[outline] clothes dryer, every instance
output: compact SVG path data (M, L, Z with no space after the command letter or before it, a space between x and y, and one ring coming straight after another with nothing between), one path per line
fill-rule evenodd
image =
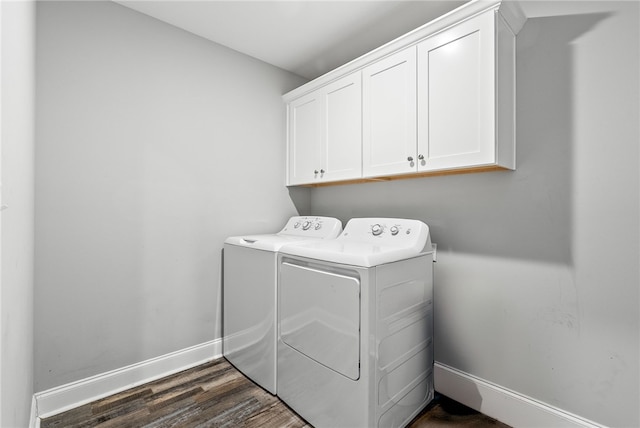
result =
M329 427L401 427L411 421L433 398L433 250L427 225L419 221L404 219L361 218L350 220L341 235L335 240L282 247L279 257L279 285L278 396L316 428Z
M274 234L237 236L228 238L224 243L223 270L223 354L230 363L260 386L275 395L277 391L277 356L277 251L286 244L337 238L343 228L341 222L335 218L298 216L291 218L280 232Z

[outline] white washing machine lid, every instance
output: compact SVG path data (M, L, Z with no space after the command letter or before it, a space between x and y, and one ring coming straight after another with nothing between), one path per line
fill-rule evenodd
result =
M349 221L342 234L335 240L307 242L284 246L280 249L281 253L330 262L365 267L369 267L392 262L417 256L424 252L431 252L432 249L428 226L419 220L401 219L375 218L357 218Z
M311 239L317 239L317 238L272 234L266 234L262 235L250 235L230 237L225 240L225 244L241 246L253 248L260 250L271 251L275 252L285 245L295 243L302 243L307 242Z
M315 241L325 239L333 239L337 237L342 230L342 223L337 219L328 217L306 216L293 216L289 220L280 232L272 234L247 235L230 237L225 240L225 244L241 246L262 250L275 252L280 250L284 245L295 243L302 243L308 241Z

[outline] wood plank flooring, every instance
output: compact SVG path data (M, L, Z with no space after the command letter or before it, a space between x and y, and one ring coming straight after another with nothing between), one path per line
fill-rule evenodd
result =
M168 427L193 428L200 427L297 428L312 427L277 398L258 387L222 358L199 366L79 407L42 420L41 428L95 427L106 428L149 428ZM459 427L476 428L484 427L507 428L507 426L444 397L439 397L410 424L410 428Z

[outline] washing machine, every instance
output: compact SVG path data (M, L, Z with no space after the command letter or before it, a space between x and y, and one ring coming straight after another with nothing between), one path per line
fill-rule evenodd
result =
M433 265L435 248L431 243L428 226L422 222L410 219L358 218L349 221L341 235L334 240L283 247L279 255L279 332L277 366L278 396L314 427L402 427L409 423L433 398Z
M229 237L224 243L223 268L223 322L222 326L223 340L223 354L230 363L260 386L275 395L277 391L276 383L277 359L277 253L280 248L287 244L336 238L342 230L342 223L336 218L292 216L280 232L272 234Z

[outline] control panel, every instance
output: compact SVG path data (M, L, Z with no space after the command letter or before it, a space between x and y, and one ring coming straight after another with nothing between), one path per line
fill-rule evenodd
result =
M282 235L305 236L320 238L335 238L342 230L342 223L337 219L329 217L313 216L297 216L295 217L291 217L283 229L278 233Z
M409 235L412 233L411 226L403 223L382 223L378 222L370 225L370 231L373 236L380 236L386 233L390 234L391 236L395 236L399 234L401 230L405 230L405 234Z
M421 221L410 219L376 218L354 218L348 222L340 238L341 240L365 242L375 243L381 245L403 246L412 247L422 242L426 242L429 238L429 229L427 225Z
M404 226L401 224L394 224L387 228L385 224L376 223L371 226L371 232L373 236L379 236L388 231L392 236L396 236ZM406 234L410 234L412 229L408 228L406 230Z

